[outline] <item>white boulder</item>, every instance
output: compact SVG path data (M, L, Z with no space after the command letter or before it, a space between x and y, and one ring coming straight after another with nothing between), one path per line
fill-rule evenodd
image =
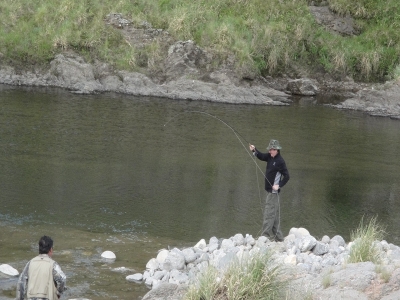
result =
M1 272L7 275L14 276L18 276L19 274L19 272L15 269L9 265L7 264L1 264L0 267L0 272Z
M116 259L116 255L111 251L104 251L101 255L101 257L108 259Z

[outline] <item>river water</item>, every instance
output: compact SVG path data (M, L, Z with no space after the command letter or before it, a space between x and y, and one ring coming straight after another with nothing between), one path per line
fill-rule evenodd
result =
M377 216L379 222L386 227L388 243L400 244L400 122L386 118L370 117L362 113L336 110L316 103L300 100L283 107L221 104L193 101L178 101L154 98L141 98L117 94L77 95L57 89L18 88L0 85L0 227L0 262L9 264L21 272L27 261L37 254L37 240L43 235L50 235L55 241L54 259L59 262L66 275L69 288L64 299L83 297L91 299L138 299L149 290L145 285L125 281L127 275L144 271L147 261L163 248L192 246L203 238L228 238L237 233L259 235L265 194L261 170L266 169L263 161L255 163L247 151L247 140L263 151L271 138L279 139L291 177L281 194L281 229L286 236L291 227L306 227L314 237L342 235L348 243L352 229L356 229L362 217ZM12 299L15 295L16 278L0 277L0 299ZM114 262L103 261L100 256L105 249L112 251L118 256ZM200 112L212 114L221 120Z

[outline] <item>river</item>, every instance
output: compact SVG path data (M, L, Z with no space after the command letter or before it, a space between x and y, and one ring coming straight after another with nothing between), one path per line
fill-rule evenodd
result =
M279 139L291 178L281 193L281 229L286 236L291 227L306 227L314 237L342 235L348 243L352 229L356 229L362 217L377 216L379 222L386 227L386 241L399 245L400 234L400 122L386 118L371 117L359 112L337 110L321 105L319 101L298 100L289 106L238 105L129 96L115 94L79 95L58 89L23 88L0 85L0 208L0 263L9 264L21 272L27 261L36 255L39 236L50 235L55 241L54 258L66 273L68 289L64 298L113 299L138 299L149 290L145 285L125 281L127 275L144 271L146 263L162 248L192 246L203 238L228 238L237 233L259 235L265 194L261 170L265 170L265 163L254 160L247 150L247 140L263 151L271 138ZM0 299L12 299L15 295L16 279L0 276ZM99 255L106 250L112 251L118 256L114 262L103 261Z

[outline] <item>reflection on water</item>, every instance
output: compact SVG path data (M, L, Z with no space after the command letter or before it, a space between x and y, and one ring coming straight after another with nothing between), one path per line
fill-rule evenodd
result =
M86 297L92 299L135 299L148 291L145 286L126 282L125 277L131 273L121 273L113 270L121 266L141 273L147 262L161 248L192 245L202 238L229 237L237 233L259 235L264 197L262 174L247 151L247 145L221 122L204 114L180 113L188 110L204 111L219 117L260 149L265 149L270 138L277 138L283 146L282 152L292 177L281 193L281 228L286 235L291 227L305 227L316 237L340 234L347 240L363 215L378 215L378 220L387 226L388 242L398 243L400 212L398 205L400 188L400 123L394 120L370 117L360 113L339 111L305 101L299 101L288 107L215 104L211 103L134 97L113 94L83 96L57 90L25 89L0 86L0 206L1 244L0 262L9 263L21 271L26 262L36 254L36 242L43 233L52 236L56 244L56 259L67 272L70 297ZM118 259L111 265L100 260L100 253L108 249L116 253ZM2 296L12 298L12 291L6 288ZM265 165L258 161L259 168L265 170Z

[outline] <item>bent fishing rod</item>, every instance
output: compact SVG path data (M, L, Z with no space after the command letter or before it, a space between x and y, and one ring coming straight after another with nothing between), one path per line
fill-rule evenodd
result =
M243 140L249 145L253 145L245 138L235 129L225 121L218 117L214 115L207 112L195 110L187 110L189 111L184 111L175 115L168 121L164 124L164 128L168 124L173 120L179 116L188 113L195 113L200 114L211 117L217 120L222 123L230 129L235 135L244 148L255 164L260 172L262 173L264 177L272 187L273 186L269 181L264 173L257 163L255 158L254 157L247 149L247 147L243 144L242 140Z
M164 124L164 127L173 120L179 116L188 113L196 113L211 117L217 120L222 123L226 126L233 132L248 154L255 164L257 169L262 173L265 180L269 183L271 187L273 186L259 166L254 156L248 151L246 146L243 143L241 139L243 139L249 146L253 145L245 139L240 133L225 121L218 117L212 114L203 111L191 110L189 111L184 111L175 115L168 121ZM280 204L279 193L278 194L278 199L279 210L278 212L280 216ZM259 194L260 204L262 203L261 198L260 189L258 185L259 190ZM280 223L279 221L278 228L280 227ZM275 237L276 239L277 234L276 232ZM257 183L258 181L258 175L257 177ZM256 174L257 176L257 171Z

